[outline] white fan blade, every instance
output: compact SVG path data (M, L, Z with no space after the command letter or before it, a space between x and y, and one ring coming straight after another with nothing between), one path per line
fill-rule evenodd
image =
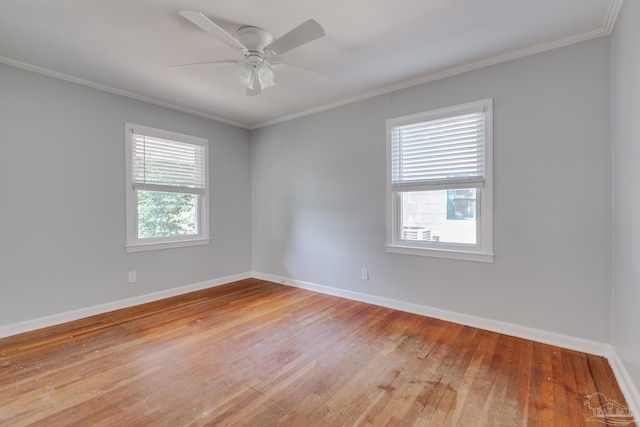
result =
M213 36L216 37L234 49L237 49L243 51L247 51L248 49L224 30L200 12L190 11L181 11L180 15Z
M309 70L303 68L280 62L273 63L274 69L287 73L291 75L295 75L310 82L318 84L324 84L328 79L330 77L324 74Z
M324 36L325 32L318 22L312 19L310 19L305 22L284 35L265 47L264 51L268 52L272 55L279 55Z
M173 69L178 69L196 67L206 66L217 67L215 66L233 65L237 64L241 61L235 60L223 60L219 61L210 61L194 63L183 64L173 65L170 67Z

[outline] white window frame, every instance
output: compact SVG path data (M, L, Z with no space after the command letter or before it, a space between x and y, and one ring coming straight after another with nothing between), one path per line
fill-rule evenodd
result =
M209 141L203 138L126 122L125 127L125 163L126 177L125 181L126 189L126 242L125 246L127 252L135 252L174 248L201 245L210 243L209 230ZM187 236L176 236L139 239L137 230L138 218L136 194L133 181L133 133L152 137L185 143L204 146L205 150L205 193L199 196L197 219L198 234Z
M390 119L386 121L387 145L387 228L386 249L388 253L423 256L492 263L494 258L493 247L493 132L493 99L486 99L478 101ZM397 127L466 114L477 112L483 112L485 137L484 144L484 186L476 187L477 201L476 225L477 235L477 241L476 245L456 244L428 241L410 241L400 239L402 222L400 200L403 191L393 191L392 186L392 129ZM445 185L441 189L457 189L462 187L449 187Z

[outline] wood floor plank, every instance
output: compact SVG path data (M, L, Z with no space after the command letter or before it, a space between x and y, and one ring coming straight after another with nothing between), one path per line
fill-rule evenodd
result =
M0 340L0 425L13 426L309 426L585 426L592 412L583 402L595 392L626 406L609 364L603 358L478 329L254 279L246 280L121 310Z
M495 377L490 369L491 361L497 345L499 334L494 334L487 331L478 331L479 337L479 341L476 350L478 357L478 366L473 377L471 382L468 386L468 391L466 399L461 409L461 413L457 425L478 425L480 419L486 420L483 422L488 425L488 410L489 398Z

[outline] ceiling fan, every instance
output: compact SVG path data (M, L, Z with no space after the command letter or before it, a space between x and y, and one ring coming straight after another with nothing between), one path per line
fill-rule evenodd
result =
M196 11L181 11L180 15L211 35L217 38L232 48L241 52L244 57L238 60L234 59L175 65L171 68L180 68L208 66L238 65L238 79L245 88L247 97L261 94L262 90L274 85L275 72L280 70L298 75L309 80L320 82L324 82L328 77L322 74L278 61L278 56L284 53L324 36L325 32L318 22L312 19L308 20L279 38L274 40L272 33L258 27L246 26L238 29L233 37L218 25L201 13Z

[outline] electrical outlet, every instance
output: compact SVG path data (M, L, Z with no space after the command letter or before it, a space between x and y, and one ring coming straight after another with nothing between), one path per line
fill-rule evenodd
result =
M128 282L130 283L134 283L137 281L137 277L136 271L132 271L128 273Z
M361 280L369 280L369 274L368 269L364 268L362 268L361 271Z

